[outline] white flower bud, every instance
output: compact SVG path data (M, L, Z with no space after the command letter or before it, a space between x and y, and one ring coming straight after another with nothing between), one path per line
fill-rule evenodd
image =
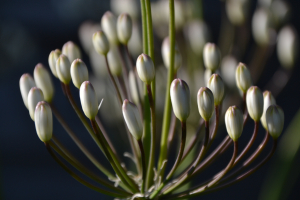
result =
M93 34L93 43L94 47L98 54L107 55L107 54L109 51L109 46L110 48L109 42L104 32L103 31L99 31Z
M82 83L80 89L80 99L82 108L85 114L88 118L92 120L95 119L96 116L98 111L98 103L96 94L94 89L92 85L89 81L86 81Z
M118 18L117 23L117 29L118 37L121 43L125 44L126 45L130 39L131 38L132 30L132 21L130 16L126 13L122 13Z
M282 109L279 106L275 105L270 105L266 112L266 117L267 129L270 135L275 139L277 139L280 135L283 129L284 123L284 113Z
M220 68L221 68L221 74L224 81L230 88L236 87L236 82L235 77L236 67L238 64L238 63L235 57L231 55L226 55L228 56L223 57Z
M79 48L74 42L70 41L69 41L63 45L62 50L62 54L66 55L68 58L70 62L72 62L76 59L78 58L81 59L81 52Z
M122 106L123 117L124 117L126 123L129 130L134 137L138 140L142 138L143 132L143 126L142 119L139 112L138 108L132 103L125 99Z
M70 72L71 70L71 75L73 83L75 86L76 87L79 89L81 85L84 81L88 81L89 79L88 71L87 67L84 62L80 59L77 59L72 62Z
M241 111L236 106L232 106L228 108L225 115L225 123L228 134L233 141L237 141L240 136L241 136L243 129L243 115Z
M68 85L71 80L70 67L71 66L70 62L67 56L63 54L61 54L57 60L56 63L56 70L59 80L64 83Z
M147 84L149 84L152 82L155 77L155 68L152 59L147 55L143 53L137 58L136 65L138 74L141 80Z
M129 86L129 90L132 96L132 99L135 104L138 104L139 102L139 95L138 91L139 89L136 84L136 82L135 73L131 70L130 69L128 76Z
M208 122L210 119L213 113L214 109L214 98L213 94L209 88L205 87L201 87L198 92L197 97L197 101L199 112L201 116L204 120Z
M252 80L251 77L250 72L246 66L245 64L241 63L240 62L236 69L235 75L236 83L237 87L244 93L246 93L248 89L252 84Z
M112 44L109 53L108 51L107 58L108 60L111 73L115 76L120 76L122 73L122 67L121 58L117 48L118 48L117 46L113 45Z
M276 105L276 101L274 97L273 96L270 91L265 91L263 94L264 101L263 112L261 119L260 119L263 126L267 131L266 115L266 112L269 106L274 105Z
M219 106L222 101L224 96L224 83L221 77L217 74L213 74L208 81L207 86L212 92L214 97L214 104Z
M52 112L51 108L47 102L43 101L42 101L38 103L35 109L35 126L37 134L39 138L42 142L47 142L52 139L53 125L53 121Z
M264 102L263 95L260 89L256 86L251 86L248 90L246 96L246 101L248 112L251 118L256 122L258 122L259 121L261 117L263 112L263 108Z
M211 43L207 43L204 48L203 53L203 58L205 67L213 71L213 72L217 70L219 67L221 60L221 53L219 49L215 44Z
M169 37L167 37L163 40L162 49L162 56L164 64L168 70L169 66L170 68L170 42ZM174 71L177 72L177 71L181 66L182 62L182 58L178 47L176 43L175 45L175 49L174 62Z
M244 23L247 17L249 9L249 0L229 0L227 1L226 2L226 12L229 19L232 24L236 25L240 25Z
M58 78L58 76L56 70L56 62L58 58L61 55L61 51L58 49L51 51L50 55L49 53L48 61L51 71L54 76Z
M27 109L28 107L28 94L31 88L36 86L34 79L32 78L30 74L26 73L22 75L20 79L19 84L21 95L24 103L26 107Z
M118 44L119 42L117 32L117 20L115 16L112 12L108 11L106 12L105 12L101 19L101 27L106 34L110 43L113 44Z
M28 94L28 108L31 119L34 121L35 111L36 106L40 101L44 101L44 96L42 90L36 87L35 87L31 88L31 89Z
M42 90L43 92L44 97L45 101L50 102L52 101L54 94L54 87L52 81L52 80L48 71L41 63L40 63L36 65L34 71L34 79L36 83L36 86Z
M173 110L175 115L179 120L183 122L186 121L190 113L190 91L188 86L186 82L178 78L173 80L170 89L170 94Z

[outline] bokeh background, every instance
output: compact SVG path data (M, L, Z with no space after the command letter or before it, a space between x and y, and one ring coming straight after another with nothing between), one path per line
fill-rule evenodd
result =
M39 61L48 67L48 56L51 50L62 47L64 43L70 40L80 45L78 30L81 23L87 20L99 22L104 12L110 9L110 2L105 0L0 0L0 93L1 97L0 122L0 199L8 200L27 199L33 200L74 199L111 199L79 184L61 168L50 156L36 135L34 124L30 118L21 98L19 87L19 79L23 73L27 72L33 74L34 67ZM300 162L299 145L295 144L292 154L292 159L288 160L288 166L280 165L285 159L285 154L276 153L272 160L264 166L252 176L229 188L194 199L229 199L234 200L275 199L268 196L266 191L283 191L279 199L300 199ZM295 117L300 106L300 97L299 60L286 87L278 97L276 102L284 109L286 122L284 131L290 130L298 135L294 140L299 142L300 126L293 129L288 129L290 123ZM203 0L203 15L212 32L212 41L217 42L219 37L222 12L221 1L217 0ZM67 120L78 133L86 133L61 91L59 82L54 80L56 92L54 102ZM290 23L294 25L298 33L300 33L300 17L299 13L300 5L299 0L288 0L291 10ZM55 121L54 130L64 143L89 166L89 164L72 143L59 124ZM273 68L278 67L279 63L275 53L267 62L268 66L257 86L264 86ZM286 188L281 189L276 187L268 188L270 178L283 175L281 173L291 172L279 182ZM92 151L98 152L97 148L86 134L78 135ZM220 158L220 163L227 161L231 154L230 150ZM115 135L113 140L117 147L122 144L122 140ZM256 1L252 1L249 13L253 13L256 6ZM260 130L256 145L262 140L264 131ZM91 70L88 57L84 52L83 59ZM208 171L215 171L221 167L213 165ZM116 127L106 126L112 132L116 132ZM248 122L247 130L252 131L252 124ZM78 91L73 88L73 94L77 97ZM300 124L298 117L294 124ZM102 117L111 114L105 112ZM218 138L215 143L219 142L222 138ZM99 158L104 159L100 152Z

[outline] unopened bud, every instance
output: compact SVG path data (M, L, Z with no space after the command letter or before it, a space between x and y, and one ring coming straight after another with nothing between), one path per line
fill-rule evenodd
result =
M58 58L61 55L61 51L58 49L51 51L50 55L49 53L48 61L51 71L54 76L58 78L58 76L56 70L56 62Z
M147 55L143 53L137 58L136 65L138 74L141 80L147 84L149 84L152 82L155 77L155 68L152 59Z
M108 11L106 12L105 12L101 19L101 27L106 34L110 43L113 44L118 44L119 40L118 41L117 28L117 20L115 16L112 12Z
M109 51L109 46L110 48L109 42L104 32L103 31L99 31L93 34L93 43L94 47L98 54L107 55L107 54Z
M275 105L270 105L266 112L266 117L267 129L270 135L275 139L277 139L280 135L283 129L284 123L284 113L282 109L279 106Z
M34 117L35 115L35 110L36 106L40 101L44 101L44 96L42 90L36 87L35 87L31 88L31 89L28 94L28 108L30 116L33 121L35 121Z
M129 85L129 90L131 94L133 102L136 104L140 103L139 102L139 93L138 91L139 89L137 84L139 84L135 82L138 81L135 77L135 75L134 71L130 70L128 75Z
M197 101L199 112L202 118L207 122L209 121L213 113L214 109L214 98L213 94L209 88L205 87L201 87L198 92L197 97Z
M233 141L237 141L240 136L241 136L243 129L243 115L241 111L236 106L232 106L228 108L225 115L225 123L228 134Z
M219 106L222 101L224 96L224 83L221 77L217 74L213 74L208 81L207 86L212 92L214 97L214 104Z
M62 54L66 55L68 58L70 62L72 62L76 59L78 58L81 59L81 53L79 48L74 42L70 41L69 41L63 45L62 50Z
M256 86L251 86L248 90L246 96L246 101L248 112L251 118L256 122L258 122L259 121L261 117L263 112L263 108L264 102L263 95L260 89Z
M26 107L27 109L28 107L28 94L31 88L36 86L35 82L31 75L27 73L26 73L22 75L20 79L19 84L21 95L24 103Z
M117 46L113 45L112 44L109 53L108 51L107 58L108 60L111 73L115 76L120 76L122 73L122 67L121 58L117 48L118 48Z
M205 67L213 71L213 72L217 70L219 67L221 60L221 54L219 49L215 44L211 43L207 43L204 48L203 53L203 58Z
M269 106L274 105L276 105L276 101L274 97L273 96L270 91L265 91L263 94L264 101L263 112L261 119L260 119L263 126L267 131L266 115L266 112Z
M246 66L245 64L241 63L240 62L236 69L235 75L236 83L237 87L244 93L246 93L248 89L252 84L252 80L251 77L250 72Z
M131 38L132 30L132 21L130 16L126 13L122 13L118 18L117 23L117 29L118 37L121 43L125 44L126 45L130 39Z
M95 119L96 116L98 111L98 103L96 94L94 89L92 85L89 81L86 81L82 83L80 89L80 99L82 108L85 114L88 118L92 120Z
M34 79L36 83L36 86L42 90L43 92L44 97L45 101L50 102L52 101L54 94L54 88L51 77L47 69L40 63L36 65L34 71Z
M56 65L56 70L59 80L65 84L69 84L69 83L71 80L70 67L71 65L69 60L67 56L63 54L61 54L57 60Z
M37 134L39 138L42 142L47 142L52 139L53 125L53 119L52 112L51 108L47 102L43 101L42 101L38 103L35 109L35 118L34 116L35 122L35 126Z
M163 42L162 47L162 56L164 64L168 69L170 66L170 42L169 37L166 37ZM177 71L181 66L182 62L182 58L178 47L176 43L175 45L175 49L174 62L174 71L177 72Z
M71 75L73 83L75 86L76 87L79 89L81 85L84 81L88 81L89 79L87 66L85 64L81 59L77 59L72 62L72 63L70 71L71 71Z
M249 9L249 0L229 0L227 1L226 2L226 12L229 19L232 24L236 25L240 25L244 23L247 17Z
M178 78L173 80L170 89L170 94L173 110L175 115L179 120L183 122L186 121L190 113L190 91L188 86L186 82Z

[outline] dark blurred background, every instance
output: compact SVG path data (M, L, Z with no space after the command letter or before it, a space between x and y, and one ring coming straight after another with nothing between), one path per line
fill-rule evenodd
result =
M104 12L110 9L110 1L90 0L0 0L0 93L1 97L0 124L0 198L6 200L28 199L35 200L41 199L45 200L62 199L111 199L81 185L65 172L50 156L36 135L34 124L30 118L21 98L19 87L19 79L23 73L33 74L34 67L39 61L48 67L48 56L51 50L62 47L65 42L72 40L79 45L78 31L79 25L86 20L92 20L99 22ZM262 185L271 166L272 160L252 176L229 188L194 199L214 199L249 200L258 199L261 192ZM277 102L285 111L286 128L293 118L300 107L300 96L299 61L298 61L293 75L287 86L277 98ZM203 0L204 8L204 18L209 25L213 34L213 41L217 41L219 31L221 14L221 2L217 0ZM62 111L63 115L77 132L86 132L61 92L59 81L54 79L56 92L54 102ZM289 0L292 12L290 21L295 27L300 34L300 17L299 13L300 5L299 0ZM83 157L73 144L68 144L69 140L60 125L54 120L54 130L73 152L85 161ZM297 175L286 198L291 200L300 199L300 177ZM83 134L79 136L92 151L98 152L90 137ZM278 59L274 56L266 62L269 66L278 66ZM231 153L231 149L221 159L226 163ZM82 59L89 65L88 56L84 54ZM261 141L263 137L262 129L257 140ZM300 170L299 161L296 166L296 172ZM267 77L269 67L262 77ZM295 160L300 160L299 151ZM247 127L252 131L252 123ZM256 1L251 4L254 10ZM208 170L214 171L214 166ZM264 81L257 83L263 85ZM77 90L72 90L75 95ZM103 155L98 156L103 159Z

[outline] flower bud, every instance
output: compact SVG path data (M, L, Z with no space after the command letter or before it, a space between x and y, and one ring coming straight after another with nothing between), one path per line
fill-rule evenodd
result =
M220 64L221 60L221 53L219 49L215 44L211 43L207 43L204 48L203 53L203 58L205 67L213 71L213 72L217 70Z
M168 69L170 65L170 42L169 37L166 37L163 42L162 47L162 56L164 64ZM174 71L177 72L177 71L181 66L182 62L182 58L179 50L177 44L175 44L175 48L174 63Z
M197 97L197 101L199 112L202 118L207 122L209 121L213 113L214 109L214 98L213 94L209 88L205 87L201 87L198 92Z
M130 16L126 13L122 13L118 18L117 23L117 29L118 37L121 43L125 44L126 45L130 39L131 38L132 30L132 21Z
M112 12L108 11L106 12L105 12L101 19L101 27L106 34L110 43L113 44L118 44L119 40L118 41L117 28L117 20L115 16Z
M174 113L177 118L181 121L183 122L186 121L190 113L190 91L188 86L186 82L178 78L173 80L170 89L170 95Z
M236 69L235 75L236 79L236 84L239 89L244 93L246 93L248 89L252 84L252 80L251 77L250 72L246 66L245 64L241 63L240 62Z
M30 116L33 121L35 121L34 118L36 105L39 103L37 102L44 101L44 96L42 90L36 87L34 87L32 88L31 89L28 94L28 108Z
M261 119L260 119L263 126L267 131L266 115L266 110L267 110L269 106L274 105L276 105L276 101L274 97L273 96L270 91L265 91L263 94L264 101L263 112Z
M108 60L111 73L115 76L120 76L122 73L122 67L121 58L117 48L118 48L117 46L113 45L112 44L109 53L108 51L107 58Z
M134 71L130 70L128 76L129 86L129 90L131 94L133 102L136 104L140 103L139 102L139 90L138 92L139 88L137 84L139 84L135 82L139 80L136 80Z
M35 126L37 134L39 138L42 142L47 142L52 139L53 125L53 121L52 112L51 108L47 102L43 101L42 101L38 103L35 109L35 117L34 115L35 122Z
M54 94L54 87L52 81L52 80L48 71L41 63L40 63L36 65L34 71L34 79L36 83L36 86L42 90L43 92L44 97L45 101L50 102L52 101Z
M151 58L147 55L143 53L137 58L136 65L138 74L141 80L147 84L149 84L152 82L155 77L155 70L153 62Z
M245 21L247 17L249 9L249 0L229 0L227 1L226 2L226 12L229 19L232 24L237 25L242 25Z
M81 59L77 59L73 61L71 65L71 69L70 70L73 83L75 86L76 87L79 89L81 85L84 81L88 81L89 79L87 66L85 64Z
M89 81L86 81L82 83L80 87L80 99L83 111L88 118L92 120L95 119L96 116L98 111L98 103L96 94L94 89L92 85Z
M262 115L263 111L264 100L263 95L260 89L256 86L251 86L248 90L246 96L246 101L248 112L251 118L256 122L258 122L260 119Z
M212 92L214 97L214 103L215 105L219 105L222 101L224 96L224 83L221 77L217 74L213 74L208 81L207 86Z
M220 69L221 67L221 74L224 82L231 88L232 88L236 87L236 83L235 76L236 68L238 64L237 60L236 59L233 55L228 55L222 58Z
M240 136L241 136L243 129L243 115L241 111L236 106L232 106L228 108L225 115L225 123L228 134L233 141L237 141Z
M68 57L69 61L69 62L73 62L74 60L78 58L81 59L81 53L79 48L76 44L71 41L69 41L63 45L62 50L62 54L66 55Z
M49 53L48 61L51 71L54 76L58 78L58 76L56 70L56 62L58 58L61 55L61 51L58 49L51 51L50 55Z
M266 112L266 119L267 129L270 135L275 139L277 139L280 135L283 129L284 123L284 113L282 109L279 106L275 105L270 105Z
M71 66L70 62L67 56L63 54L61 54L57 60L56 65L56 70L59 80L64 83L68 85L71 80L70 67Z
M27 109L28 107L28 94L31 88L36 86L34 79L32 78L30 74L26 73L22 75L20 79L19 84L20 89L22 98L24 103L26 107Z
M131 133L137 140L141 139L141 138L143 134L143 126L142 119L140 115L139 111L135 104L132 103L125 99L122 106L123 117L124 117L126 123L128 128Z
M93 43L94 47L98 54L107 55L107 54L109 51L109 46L110 48L109 42L104 32L100 30L100 31L97 32L93 34Z

